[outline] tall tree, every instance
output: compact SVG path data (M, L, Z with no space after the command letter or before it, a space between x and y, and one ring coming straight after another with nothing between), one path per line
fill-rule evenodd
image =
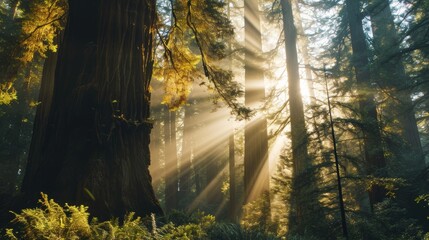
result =
M148 166L150 162L149 153L149 135L152 126L149 121L149 84L151 79L153 63L153 29L156 18L155 9L156 5L154 0L120 0L98 1L69 0L68 18L56 68L52 101L42 141L33 144L22 189L30 199L35 197L42 191L63 202L87 204L94 215L101 218L109 218L113 216L123 216L126 212L133 211L141 215L162 212L153 192ZM43 118L39 113L36 118Z
M352 64L354 68L358 91L358 99L359 109L362 126L363 137L365 158L366 162L367 174L376 177L380 177L385 176L386 164L382 147L382 142L379 124L378 124L376 104L374 98L374 92L371 86L371 77L369 65L369 57L365 34L363 30L362 15L360 9L361 1L353 0L347 0L346 4L353 54ZM381 202L384 198L385 193L382 187L375 185L369 190L370 203L372 207L376 203Z
M246 203L261 197L264 192L269 190L268 146L267 129L267 122L266 117L260 113L255 115L252 119L246 122L245 131L244 172L244 177L245 199ZM257 108L265 100L265 95L264 72L262 68L263 60L261 56L262 50L262 44L260 16L258 0L244 1L245 33L245 106L252 108Z
M165 205L167 212L178 208L178 165L177 150L176 127L176 112L174 111L166 112L164 125L165 129L165 166L164 172L165 186Z
M229 215L229 219L233 221L237 221L237 203L238 203L237 199L237 195L236 188L237 190L236 175L236 169L235 162L236 164L235 155L235 147L234 134L234 130L232 129L228 140L229 144L228 146L229 154L228 158L229 160Z
M387 115L389 125L395 125L394 121L399 121L396 127L400 132L400 136L405 140L407 151L400 156L403 161L403 166L407 166L407 169L414 171L422 170L425 166L424 157L412 102L410 96L409 80L406 74L400 49L400 39L394 21L389 0L370 0L369 4L373 37L373 43L378 65L376 74L378 81L382 88L394 95L389 98L386 105L385 115Z
M294 18L292 10L292 5L290 0L280 0L281 6L286 49L286 62L288 81L288 89L291 131L292 152L293 168L293 193L292 200L293 218L290 224L296 224L297 233L303 234L305 229L304 222L309 218L308 211L310 206L304 200L306 197L303 188L303 177L305 173L311 165L310 159L308 155L307 142L308 140L304 114L304 108L302 100L300 82L297 48L297 32L294 23Z
M183 128L182 154L180 165L180 193L179 197L180 201L180 209L186 209L191 198L192 192L192 183L193 165L194 155L193 157L194 149L194 141L195 120L195 100L191 97L185 107L185 114L183 122L184 127Z

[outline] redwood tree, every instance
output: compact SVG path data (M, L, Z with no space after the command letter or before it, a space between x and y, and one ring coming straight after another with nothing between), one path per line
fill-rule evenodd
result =
M405 166L413 171L421 171L425 166L424 155L421 143L416 120L413 103L410 96L412 92L409 90L410 80L406 74L402 55L400 54L400 37L396 28L393 15L390 6L389 0L370 0L370 11L374 50L377 57L376 77L381 87L388 91L394 90L394 97L390 97L385 110L385 114L388 118L388 124L396 127L399 131L406 145L405 154L403 152L399 153L403 162L403 166Z
M263 192L269 190L268 146L267 129L267 121L265 116L259 114L249 121L246 122L245 132L244 175L245 203L249 202L261 197ZM262 68L263 60L260 56L262 52L262 42L260 20L258 4L258 0L245 1L244 7L245 25L245 104L250 108L256 108L265 99L264 72Z
M89 206L89 211L98 217L104 219L112 216L122 216L130 210L142 215L162 212L153 192L148 167L150 163L149 150L149 137L152 126L148 120L150 95L149 88L153 65L153 47L155 15L155 0L112 0L100 1L68 0L69 12L63 40L60 47L56 66L52 101L47 118L38 112L36 118L47 123L41 123L41 141L33 140L22 189L29 199L38 197L39 192L44 192L61 202L85 204Z
M305 123L304 108L301 93L297 47L297 31L294 22L294 16L292 10L292 2L289 0L281 0L282 17L283 21L283 27L285 38L286 64L288 80L288 91L290 114L292 151L293 169L293 185L291 221L289 225L295 228L298 233L303 234L306 228L310 228L310 226L305 226L305 222L312 218L310 214L310 209L314 208L316 204L310 204L316 200L311 198L311 196L306 196L305 188L307 193L311 192L313 181L308 171L311 166L311 162L308 153L308 140L307 131ZM306 187L308 182L311 183Z
M368 52L365 35L363 29L362 17L360 10L360 1L354 0L347 0L346 3L351 39L353 54L353 59L352 64L355 71L355 76L358 88L359 99L358 99L360 118L361 116L364 148L365 157L367 170L367 174L379 177L385 176L386 161L384 157L384 153L382 147L382 142L380 129L378 124L376 104L374 97L374 93L371 89L371 77L369 65ZM372 186L369 192L369 196L371 205L382 201L384 197L384 191L382 187L378 186Z

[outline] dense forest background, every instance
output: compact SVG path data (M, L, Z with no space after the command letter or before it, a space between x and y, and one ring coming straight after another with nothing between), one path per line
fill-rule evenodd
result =
M427 239L429 230L429 108L429 2L425 0L244 0L100 0L91 2L82 0L0 0L0 227L5 227L14 216L9 210L19 213L23 208L35 208L41 191L60 203L83 204L90 208L79 210L103 220L122 218L130 211L145 217L155 212L164 223L171 221L179 226L193 221L207 233L195 238L238 239L237 231L244 239ZM208 217L192 218L201 211L214 216L218 222L207 231Z

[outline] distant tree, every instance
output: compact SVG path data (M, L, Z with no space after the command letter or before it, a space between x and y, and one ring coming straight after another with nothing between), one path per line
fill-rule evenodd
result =
M37 94L45 58L55 50L57 45L54 41L57 32L61 27L61 21L64 11L62 1L35 1L30 3L21 1L2 1L0 13L0 21L2 25L2 33L0 37L0 72L0 112L6 111L0 117L2 122L1 126L4 138L0 142L2 155L0 164L6 164L2 167L5 171L2 175L2 182L8 185L7 189L0 190L0 192L4 190L9 193L14 193L18 192L27 155L31 137L31 131L35 110L38 105ZM47 8L48 4L53 8Z
M178 163L177 148L176 125L176 112L174 111L169 112L167 109L164 122L165 152L165 166L164 170L165 188L165 205L166 211L170 211L178 208L178 180Z
M261 113L259 113L251 119L246 122L245 133L244 171L245 199L245 203L255 200L260 197L264 191L268 191L269 187L268 151L267 122L266 117ZM262 44L260 14L258 0L253 0L249 1L245 1L244 7L245 27L245 89L245 105L252 108L258 108L265 98L265 89L263 64L262 53Z
M376 81L380 84L383 91L391 94L393 96L387 96L388 100L386 104L384 113L387 117L387 125L395 127L404 141L406 145L405 149L402 149L400 159L402 166L406 166L411 171L421 171L425 166L424 157L417 125L413 104L410 95L410 81L405 71L403 63L403 58L400 53L400 38L394 22L394 17L391 11L390 2L385 0L370 0L369 10L371 18L371 23L373 35L373 45L377 61L375 75ZM391 146L394 151L399 150L397 146ZM398 124L394 123L398 120Z
M386 161L384 157L383 146L379 123L377 117L376 103L374 99L374 93L372 85L373 84L370 72L369 63L369 54L363 27L361 10L360 6L362 2L353 0L346 0L346 7L350 32L352 49L353 51L352 65L355 71L355 78L357 83L358 99L360 118L362 126L363 140L367 174L376 177L386 177ZM369 191L369 197L371 206L382 201L386 195L383 187L374 184Z
M306 198L303 184L304 176L311 166L311 163L307 148L308 140L307 131L305 123L304 110L304 106L302 101L299 70L297 48L297 31L294 22L294 18L292 10L292 4L290 0L280 0L282 14L284 35L285 35L286 64L288 80L288 89L291 131L292 152L293 170L293 176L292 207L293 211L290 226L296 225L297 232L303 234L305 230L305 226L306 218L311 217L308 213L310 205L306 204L309 201L303 200Z

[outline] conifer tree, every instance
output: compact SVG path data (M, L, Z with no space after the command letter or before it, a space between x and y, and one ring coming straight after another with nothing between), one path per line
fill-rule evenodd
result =
M269 187L268 150L267 125L266 117L259 113L247 121L245 129L244 177L245 193L246 197L245 202L249 202L261 197L263 192L268 191ZM247 107L256 108L265 100L264 73L262 68L263 60L261 55L262 51L262 47L259 5L257 0L245 1L244 7L245 23L245 84L246 88L245 95L245 101Z
M403 156L400 156L403 166L407 166L410 171L422 170L425 166L422 148L413 106L410 96L409 81L408 76L406 75L401 54L397 54L400 52L400 42L391 10L389 1L381 0L374 0L369 1L370 7L371 23L373 35L374 50L377 57L377 71L375 72L377 81L385 91L391 92L392 96L388 98L386 109L384 114L387 115L388 126L394 125L400 132L399 134L404 140L407 147L400 152L408 152L406 153L399 153ZM393 123L397 120L398 124Z
M355 78L357 83L359 110L362 123L362 127L364 147L367 174L376 177L382 177L386 176L386 162L384 155L380 129L377 117L377 113L376 104L374 98L374 93L371 86L372 82L369 65L369 55L365 35L363 29L361 9L360 6L361 2L353 0L346 0L346 7L350 32L353 55L352 64L355 71ZM384 200L385 192L381 186L373 185L369 191L369 197L371 206Z
M297 232L303 234L305 230L304 224L309 217L308 211L310 206L303 191L305 176L311 166L310 159L308 155L307 142L308 140L304 114L304 108L302 100L300 82L297 48L297 31L294 22L294 18L292 10L292 4L290 0L280 0L281 5L284 34L285 36L286 64L288 80L288 89L291 129L292 154L293 168L293 176L292 207L293 211L290 226L296 225Z

